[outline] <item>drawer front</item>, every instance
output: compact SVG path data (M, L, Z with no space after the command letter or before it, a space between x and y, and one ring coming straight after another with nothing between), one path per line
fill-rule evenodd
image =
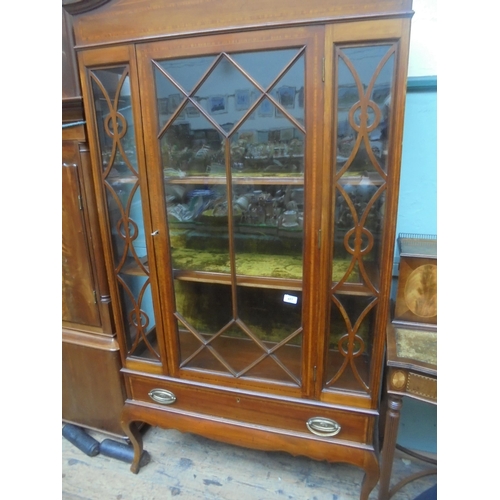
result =
M328 440L338 439L370 445L376 416L345 410L336 409L315 401L297 401L284 398L263 396L210 387L202 387L176 380L155 379L147 377L126 374L132 399L159 408L201 414L244 423L311 435L315 435Z
M392 368L389 370L388 381L388 393L405 394L430 403L437 404L437 378L432 376L427 376L421 373L417 373L410 370L397 368Z

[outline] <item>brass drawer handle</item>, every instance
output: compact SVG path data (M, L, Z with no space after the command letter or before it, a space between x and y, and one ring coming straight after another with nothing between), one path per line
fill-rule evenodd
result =
M313 417L308 420L306 424L309 431L316 435L323 437L335 436L341 431L341 427L338 423L333 420L327 418L321 417Z
M176 396L170 391L163 389L152 389L148 394L154 401L160 404L168 405L173 404L176 400Z

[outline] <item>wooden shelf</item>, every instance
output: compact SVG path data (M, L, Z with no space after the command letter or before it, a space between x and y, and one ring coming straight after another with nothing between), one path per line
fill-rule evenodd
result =
M302 280L302 260L301 256L245 253L236 253L236 273L240 275L258 277L262 279L275 278L289 280ZM223 274L229 275L231 271L229 252L215 252L208 250L192 249L180 249L172 248L173 265L174 269L186 271L202 271L216 275ZM266 273L260 272L261 269L267 271Z
M380 177L376 179L372 179L372 178L359 175L347 176L343 175L339 180L339 184L344 185L365 185L366 187L375 186L379 186L383 185L386 181Z
M119 272L127 275L142 276L149 276L149 271L148 260L147 255L139 259L143 265L146 269L146 273L142 268L133 258L128 258L127 261Z
M295 382L300 379L302 350L300 346L287 344L278 349L274 354L294 376L296 381L272 359L268 356L241 376L286 382ZM266 353L254 342L248 339L219 336L211 345L218 355L222 357L236 373L235 377L239 377L241 372ZM187 369L200 369L215 372L230 373L228 369L216 358L209 348L206 347L182 368ZM181 350L181 356L184 361L193 353L203 345L189 332L180 330L179 335ZM265 342L266 347L271 350L275 343Z
M159 358L151 352L146 344L143 339L141 339L133 353L131 353L131 357L155 361L159 361ZM159 348L157 335L156 326L152 326L146 334L146 337L153 350L159 355L160 351Z
M138 177L133 175L130 175L125 177L117 176L109 176L105 178L105 181L109 183L111 186L123 184L134 184L139 182L139 178Z
M289 174L281 176L274 174L266 175L256 175L250 176L242 174L240 176L233 174L232 177L232 184L243 185L279 185L283 184L300 185L304 185L304 179L303 175L295 177L290 176ZM227 183L227 179L225 175L217 176L195 175L197 176L188 176L181 178L165 178L165 182L169 184L196 184L219 185L224 185Z
M302 280L296 279L284 279L247 276L236 274L236 285L248 287L263 288L302 291ZM215 273L200 271L192 271L174 270L173 274L175 279L182 281L188 281L209 283L231 285L231 278L230 274Z
M302 291L302 277L298 272L298 268L302 266L297 262L298 257L279 255L263 255L248 254L254 257L262 258L263 263L267 266L274 261L280 262L285 275L287 268L292 269L289 276L268 276L242 273L238 273L238 265L237 263L236 286ZM231 285L231 279L229 259L229 253L227 253L227 261L222 265L226 271L206 269L211 265L221 267L220 260L221 255L207 250L203 251L196 249L186 250L182 250L188 253L193 266L199 266L203 256L208 258L207 266L203 269L182 269L174 266L173 273L174 278L181 281L187 281ZM373 296L373 291L360 281L358 282L346 282L339 288L335 290L335 294L344 295ZM149 276L149 268L147 256L142 256L140 260L146 269L147 273L132 259L121 269L120 273L136 276ZM378 289L377 273L374 264L364 263L368 274L374 286ZM245 258L246 254L237 254L237 260L241 267L248 267L249 261ZM342 276L333 276L332 287L336 286ZM199 262L193 261L197 256ZM175 257L175 248L172 253ZM209 261L213 258L212 265Z

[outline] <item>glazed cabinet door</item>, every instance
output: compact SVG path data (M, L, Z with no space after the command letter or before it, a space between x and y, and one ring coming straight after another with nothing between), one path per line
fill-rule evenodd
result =
M149 231L147 186L143 162L142 136L137 79L133 46L91 50L79 54L82 89L87 98L85 102L93 164L95 168L95 186L99 203L100 221L114 313L121 346L123 364L128 367L137 367L154 372L162 372L162 347L158 344L157 319L154 308L154 293L151 286L147 237Z
M407 39L402 37L406 30L405 21L373 21L331 25L326 29L325 56L326 90L325 123L325 160L329 165L329 175L324 179L331 211L324 218L324 231L329 247L324 256L328 279L325 290L326 336L318 346L322 360L318 389L323 400L338 401L342 398L347 402L353 397L364 398L366 405L376 405L380 385L384 334L389 305L402 135L402 126L407 64Z
M318 125L322 117L322 69L323 27L208 36L146 44L137 48L151 212L155 265L167 337L170 372L172 376L245 388L257 388L300 396L313 392L310 364L315 320L314 296L318 250L315 236L319 228L317 168L321 168L322 139Z

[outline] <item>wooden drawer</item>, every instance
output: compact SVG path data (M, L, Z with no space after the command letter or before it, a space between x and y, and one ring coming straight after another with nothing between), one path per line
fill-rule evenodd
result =
M171 379L140 376L125 373L132 399L166 411L181 411L259 426L312 436L312 432L308 428L306 423L314 416L333 420L340 425L340 431L334 436L319 436L320 439L350 441L363 444L371 444L376 414L362 413L353 409L345 409L335 408L316 401L301 400L217 388ZM154 389L168 390L175 395L175 402L168 404L156 403L149 394Z

